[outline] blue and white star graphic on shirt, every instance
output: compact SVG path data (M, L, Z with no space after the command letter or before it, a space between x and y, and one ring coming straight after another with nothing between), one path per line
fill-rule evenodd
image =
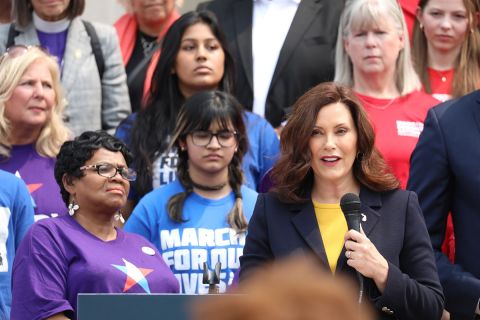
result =
M124 292L128 291L132 287L137 283L143 288L146 293L151 293L149 287L147 279L145 277L149 274L155 270L151 269L139 268L133 264L125 259L122 258L123 262L124 262L125 266L111 264L111 265L121 271L127 275L127 277L123 291Z

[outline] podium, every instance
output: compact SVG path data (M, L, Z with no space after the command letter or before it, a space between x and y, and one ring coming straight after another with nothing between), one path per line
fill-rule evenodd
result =
M190 304L197 299L208 299L209 295L162 294L79 294L77 298L77 320L134 320L138 319L147 320L189 320ZM214 296L218 297L220 295L210 295L210 298Z

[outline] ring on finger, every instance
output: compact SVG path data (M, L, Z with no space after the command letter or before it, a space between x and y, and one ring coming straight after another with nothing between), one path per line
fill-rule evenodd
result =
M346 251L346 255L347 259L350 259L351 257L351 251Z

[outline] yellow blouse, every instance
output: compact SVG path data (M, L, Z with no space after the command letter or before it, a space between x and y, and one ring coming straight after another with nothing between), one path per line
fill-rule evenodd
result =
M345 234L348 230L346 220L339 204L324 204L313 201L314 208L320 232L324 246L331 271L334 273L336 268L338 259L344 245L344 238Z

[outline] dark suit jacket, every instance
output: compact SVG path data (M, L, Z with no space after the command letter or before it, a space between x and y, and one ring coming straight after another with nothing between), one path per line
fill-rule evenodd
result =
M298 98L310 88L321 82L332 81L334 76L334 54L340 15L344 5L344 0L302 0L298 8L280 53L270 86L266 103L265 118L276 128L285 118L285 109L291 107ZM252 110L253 100L253 73L252 38L253 0L217 0L207 3L201 3L196 10L207 9L215 13L226 36L230 50L235 61L236 75L235 95L247 109Z
M371 279L365 279L364 295L373 303L379 312L379 318L384 319L439 320L443 309L443 296L436 269L434 257L430 241L416 196L413 192L398 190L379 194L362 187L360 195L362 203L362 211L366 216L366 221L362 222L362 227L367 236L389 263L387 283L383 294L380 293ZM287 204L279 200L275 193L259 194L253 215L250 221L243 255L240 259L241 265L240 279L246 276L251 270L268 261L286 256L298 251L313 252L319 259L321 266L329 269L328 263L312 202L301 204ZM336 273L340 272L355 276L355 270L346 264L344 248L338 259Z
M472 319L480 294L480 90L453 101L449 101L434 108L428 112L423 131L411 158L410 177L407 188L417 192L436 256L440 280L445 294L446 309L451 312L453 319ZM447 257L441 252L441 245L444 239L447 217L449 210L452 214L455 238L455 265L451 264Z

